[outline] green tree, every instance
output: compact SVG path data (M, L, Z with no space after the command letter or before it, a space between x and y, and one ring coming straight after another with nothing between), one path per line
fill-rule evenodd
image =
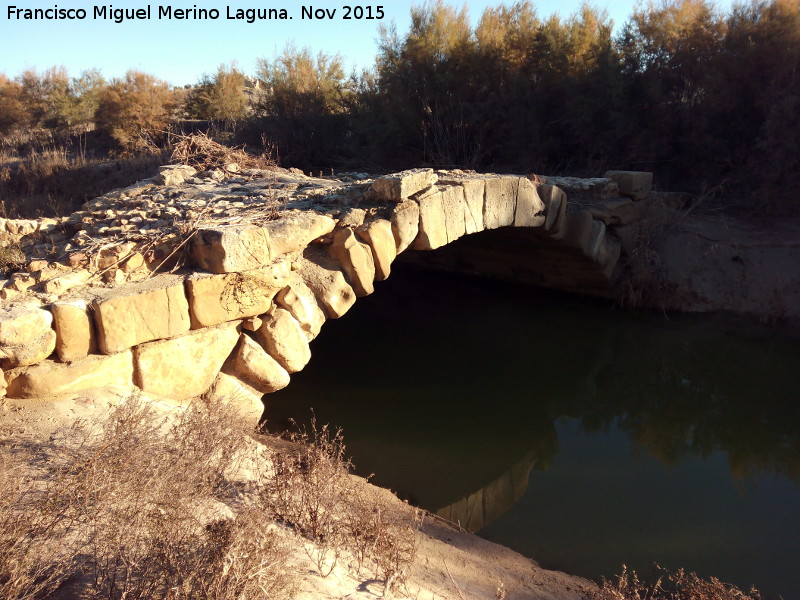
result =
M0 73L0 106L2 106L2 110L0 110L0 135L7 135L24 124L26 120L26 116L23 104L21 99L22 91L20 84L7 78L5 74Z

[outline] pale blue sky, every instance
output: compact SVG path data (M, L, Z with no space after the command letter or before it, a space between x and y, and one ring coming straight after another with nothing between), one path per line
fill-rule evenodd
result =
M219 64L235 61L245 73L254 74L259 57L273 58L291 40L299 47L307 46L316 52L341 53L349 68L370 66L377 52L378 27L380 20L342 20L343 7L352 1L302 0L271 1L197 0L172 4L172 8L217 8L220 12L220 19L208 21L179 21L157 20L156 13L159 3L152 3L151 20L121 23L92 19L92 7L104 4L77 0L0 0L0 71L12 77L29 68L43 69L63 64L73 76L85 69L96 67L108 78L122 75L130 67L151 73L176 85L195 83L202 74L213 72ZM29 21L9 19L9 6L21 8L86 8L88 15L84 21ZM234 14L237 8L285 8L293 20L248 23L225 18L228 6ZM378 0L361 6L383 6L386 25L394 19L400 32L408 29L410 7L422 2L407 0ZM564 17L571 15L579 8L582 0L541 0L535 4L541 18L557 13ZM599 0L593 4L606 9L617 25L623 23L634 9L636 0ZM308 21L301 19L301 6L338 10L335 20ZM481 0L466 2L472 18L477 20L485 7L499 5L500 1ZM125 0L111 1L114 8L146 7L148 2ZM732 0L721 0L721 6L728 7Z

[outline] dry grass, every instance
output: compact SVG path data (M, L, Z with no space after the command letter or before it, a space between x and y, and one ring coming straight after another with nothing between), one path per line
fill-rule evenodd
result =
M635 571L630 571L623 565L622 572L613 583L604 579L600 590L593 595L593 600L761 600L761 594L753 588L748 594L730 584L724 583L713 577L706 579L701 578L695 573L687 573L682 569L672 572L657 566L661 574L654 583L650 584L640 580Z
M350 463L346 458L341 431L332 432L327 426L318 427L313 419L310 432L304 431L290 436L294 446L271 457L275 471L263 491L264 504L271 507L275 519L289 525L313 543L309 554L321 575L327 576L344 556L350 561L349 567L358 575L364 574L383 582L387 591L404 584L416 552L416 535L423 513L406 505L402 510L377 502L363 482L349 475Z
M0 598L7 600L88 597L111 600L178 599L242 600L291 598L303 575L293 562L302 547L324 576L338 563L356 573L366 571L383 580L387 589L402 582L415 552L416 510L392 507L370 495L364 482L349 475L340 436L330 436L325 427L310 437L295 436L295 441L310 441L277 449L256 444L238 414L227 404L196 402L180 415L165 416L134 396L97 423L79 422L44 441L0 432Z

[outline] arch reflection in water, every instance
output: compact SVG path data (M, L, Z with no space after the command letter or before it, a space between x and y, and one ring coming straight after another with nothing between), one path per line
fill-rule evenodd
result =
M458 517L470 530L490 521L521 495L528 468L530 484L520 504L485 531L487 536L536 557L542 564L594 577L616 573L622 561L644 569L655 560L716 575L744 586L755 584L800 598L795 576L782 565L800 560L800 490L800 343L741 333L739 324L701 319L666 320L660 315L614 313L606 306L478 281L430 274L397 272L351 314L329 326L315 344L313 361L287 389L271 396L267 416L277 428L289 417L301 420L313 406L319 421L340 425L359 471L421 506ZM688 530L692 515L708 515L705 520L725 533L726 549L710 545L710 529ZM601 492L615 497L591 504L604 477L618 489ZM576 513L593 515L591 530L574 531ZM660 540L646 529L655 525L684 537ZM643 499L644 487L656 488L655 480L667 486L658 498ZM591 560L571 562L583 543ZM570 453L578 438L586 454L573 457ZM568 508L573 512L562 521L548 517ZM610 508L606 515L592 512L604 501ZM615 440L611 450L603 450L603 439ZM604 451L610 467L597 466ZM681 478L682 469L694 469L692 477ZM621 480L626 472L645 479ZM577 496L589 497L589 504L578 504ZM756 480L759 493L749 492ZM569 471L559 463L570 460Z

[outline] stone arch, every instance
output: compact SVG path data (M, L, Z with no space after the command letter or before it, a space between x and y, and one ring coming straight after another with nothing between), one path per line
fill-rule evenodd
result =
M204 228L195 233L191 253L194 266L189 271L87 292L80 300L59 301L47 307L17 307L0 315L0 351L10 398L58 396L106 386L138 391L179 403L200 395L236 399L255 415L263 405L261 397L289 385L291 374L302 369L311 357L309 346L326 320L342 317L359 298L374 292L375 283L390 276L392 262L404 252L431 257L429 251L458 246L459 240L494 232L501 237L517 235L542 255L531 262L532 253L510 251L511 277L518 277L520 267L541 275L537 282L568 289L609 289L620 252L620 244L588 210L569 211L563 190L527 177L420 169L382 177L369 186L349 186L339 200L284 211L279 219L260 224Z

